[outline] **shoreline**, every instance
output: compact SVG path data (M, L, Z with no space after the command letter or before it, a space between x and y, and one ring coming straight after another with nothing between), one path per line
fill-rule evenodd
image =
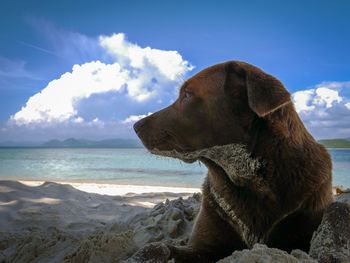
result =
M63 180L37 179L8 178L0 178L0 183L5 181L9 181L18 182L27 186L33 187L37 187L42 185L46 183L54 183L62 185L70 185L76 189L84 192L89 193L112 196L121 196L129 194L138 194L161 193L188 194L199 193L203 192L202 191L201 187L172 186L156 185L149 185L127 184L121 184L114 181L102 180L96 180L92 181L86 180ZM349 187L342 185L332 185L332 190L335 196L337 188L342 190L349 189Z
M182 193L184 194L201 192L201 188L197 187L186 187L168 186L146 185L141 185L119 184L111 182L102 182L98 181L92 182L85 182L70 180L27 180L19 179L1 178L0 182L7 181L16 181L21 183L27 186L34 187L40 186L47 182L51 182L63 185L70 185L76 189L84 192L98 194L103 195L116 196L120 196L128 194L156 193L174 193L178 194Z

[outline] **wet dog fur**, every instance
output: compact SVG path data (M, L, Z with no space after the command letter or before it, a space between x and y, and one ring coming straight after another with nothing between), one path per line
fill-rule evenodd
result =
M134 125L135 131L148 150L189 152L221 145L234 144L244 145L247 152L252 158L261 160L265 163L257 172L258 180L242 179L238 173L239 181L231 180L223 168L208 158L200 158L209 170L204 183L202 205L187 246L178 247L162 244L157 246L167 252L166 259L174 258L176 262L211 262L229 255L234 251L250 247L257 242L288 251L295 249L309 250L311 237L321 221L324 210L333 201L331 181L332 166L330 156L324 147L316 142L304 126L295 110L290 94L279 80L256 67L247 63L236 61L230 61L209 67L187 80L181 87L178 98L172 105L141 120ZM159 254L159 249L152 250L150 245L142 255L149 259Z

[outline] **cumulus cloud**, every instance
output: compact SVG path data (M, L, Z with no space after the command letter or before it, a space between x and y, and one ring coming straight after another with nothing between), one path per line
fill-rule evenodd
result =
M46 124L55 124L69 121L78 124L84 122L84 116L80 116L78 109L79 102L96 94L113 93L125 94L135 103L142 103L152 99L159 102L164 96L164 94L173 94L182 78L193 67L176 51L166 51L147 47L143 48L126 40L125 35L121 33L110 36L100 36L99 40L99 44L106 54L112 57L114 62L108 64L98 60L78 65L74 65L71 72L66 72L58 79L51 81L43 90L29 98L25 106L19 111L10 117L10 122L19 125L29 125L41 123Z
M157 49L153 49L149 47L142 48L135 44L126 41L125 35L120 33L121 34L115 34L109 37L101 36L100 39L101 46L105 48L107 52L114 56L123 65L129 65L135 69L143 70L148 66L154 67L166 78L172 80L176 80L178 77L183 75L187 70L191 70L193 67L188 62L183 60L181 55L176 51L166 51Z
M324 138L349 137L350 131L350 99L347 95L350 82L324 82L305 90L298 91L293 94L293 98L296 109L306 126L311 132L315 136L318 138Z
M30 124L36 122L62 122L71 119L81 123L82 118L78 116L75 106L78 101L88 97L95 93L101 93L109 91L119 91L128 79L128 74L120 67L118 63L108 65L98 61L79 65L73 66L72 72L68 72L62 75L60 79L51 81L42 91L30 97L25 106L11 118L15 123L20 125L25 124Z
M306 90L298 91L293 94L293 98L296 110L298 112L314 110L315 108L315 106L314 105L310 105L310 101L312 101L312 97L313 97L315 92L312 88L311 90Z
M149 114L135 115L131 115L121 122L124 124L134 123L141 119L151 115L153 113L151 112L147 113Z

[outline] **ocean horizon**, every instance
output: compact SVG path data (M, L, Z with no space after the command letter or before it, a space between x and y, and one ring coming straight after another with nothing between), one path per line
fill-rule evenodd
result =
M143 148L29 148L17 147L15 148L0 148L0 180L22 180L45 181L79 182L98 183L106 183L126 185L142 185L157 186L180 187L201 187L207 170L205 166L199 162L188 164L176 159L153 155ZM350 187L350 177L348 173L350 169L350 149L328 149L331 155L333 163L333 185L348 188Z

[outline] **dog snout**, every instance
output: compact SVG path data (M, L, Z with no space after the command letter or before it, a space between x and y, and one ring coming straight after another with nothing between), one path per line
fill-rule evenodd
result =
M146 121L144 117L143 119L141 119L134 124L133 127L136 133L138 133L143 125L144 125Z

